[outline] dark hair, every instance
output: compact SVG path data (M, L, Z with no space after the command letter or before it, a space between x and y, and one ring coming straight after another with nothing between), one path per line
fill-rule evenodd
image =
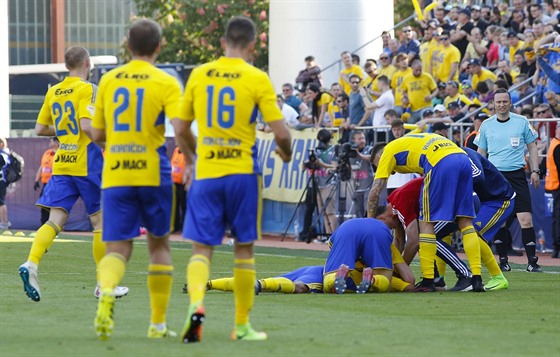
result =
M404 121L400 119L398 119L394 120L391 124L391 128L402 127L404 127ZM387 115L387 112L386 113Z
M340 98L344 101L349 101L349 97L346 93L342 93L338 95L338 98Z
M389 115L389 116L398 117L398 116L397 112L393 109L388 109L390 110L385 111L384 116Z
M287 87L292 90L293 90L293 85L290 83L286 83L281 86L283 87Z
M145 56L152 55L160 44L162 35L162 31L160 25L151 19L141 19L134 22L128 32L128 46L133 55Z
M358 78L361 82L362 78L360 78L360 76L356 74L351 74L349 77L350 81L351 80L354 78Z
M254 22L250 19L246 17L242 16L237 16L230 19L227 24L226 27L225 39L228 44L234 47L238 47L243 48L247 47L251 42L255 40L256 36L256 28Z
M524 110L523 108L520 114L520 115L530 118L532 118L533 114L533 111L531 109L525 108Z
M359 56L355 54L351 54L352 60L352 61L356 61L359 65L360 61L360 57Z
M304 61L306 62L310 62L315 60L315 57L313 56L309 56L305 57Z
M487 93L489 92L489 88L486 82L484 81L482 81L478 83L476 87L476 92L483 93Z
M378 153L382 150L384 149L384 147L388 144L385 142L380 142L376 144L375 144L372 149L371 151L370 158L370 162L373 162L373 160Z
M317 140L318 140L322 143L327 143L331 140L332 136L331 132L329 130L325 129L320 129L317 135Z
M494 100L496 95L496 94L500 94L505 93L507 94L511 102L511 96L507 89L502 88L498 88L494 93Z
M499 79L493 83L500 89L505 89L507 91L509 88L508 82L504 79Z
M75 47L71 47L67 49L64 56L65 60L65 64L67 69L72 70L80 67L85 59L89 57L89 53L85 48L76 46Z
M323 94L326 94L332 97L331 93L322 91L318 84L314 83L310 83L307 87L307 89L317 93L316 97L313 99L312 104L312 116L314 120L318 120L319 115L319 111L318 102L321 98Z

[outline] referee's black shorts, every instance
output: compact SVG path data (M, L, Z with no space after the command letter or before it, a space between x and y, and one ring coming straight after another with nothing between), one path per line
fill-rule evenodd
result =
M524 212L532 213L532 209L531 198L527 179L523 168L518 170L508 172L502 171L501 172L512 186L516 194L513 214Z

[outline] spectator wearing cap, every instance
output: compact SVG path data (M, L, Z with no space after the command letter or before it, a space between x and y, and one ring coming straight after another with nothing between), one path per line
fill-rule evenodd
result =
M476 97L476 93L475 93L471 83L470 80L466 79L461 82L461 88L462 92L465 96L471 100L472 100Z
M488 51L488 41L483 39L481 30L476 27L471 30L471 34L467 38L469 42L466 51L465 56L464 54L461 67L464 71L468 65L470 59L478 59L482 61L485 55Z
M468 37L474 27L473 23L471 21L471 11L466 8L460 10L458 16L458 21L455 33L451 37L451 41L454 46L458 48L460 52L462 57L465 55L466 49L469 42Z
M414 123L421 119L423 111L432 107L432 99L436 96L438 89L437 85L433 78L427 73L422 71L422 64L420 60L416 60L411 64L412 74L405 76L402 83L403 97L403 104L409 104L411 111L410 123Z
M443 104L444 100L446 96L446 83L444 82L439 82L438 85L438 92L436 96L436 97L433 98L432 103L433 106L440 104Z
M458 83L454 81L449 81L446 86L447 96L444 101L444 106L448 106L452 101L458 104L460 108L460 112L466 113L469 105L474 103L468 98L459 92L459 87Z
M460 108L457 102L450 102L447 107L447 112L450 119L454 122L456 122L464 116L460 111Z
M473 26L480 29L481 33L484 33L489 25L481 16L481 8L479 5L475 5L471 7L471 19Z
M428 130L428 126L431 125L431 132L433 132L433 126L437 123L446 123L448 128L449 125L454 123L452 119L448 116L444 116L447 114L445 112L441 113L436 112L434 108L433 112L431 109L425 112L424 118L416 123L418 127L418 132L422 132ZM437 108L440 109L442 108Z
M432 133L441 135L447 138L449 138L449 132L448 134L449 125L443 122L435 122L431 127L431 131Z
M516 52L520 49L524 47L525 43L525 42L520 40L516 33L512 31L510 31L507 36L508 37L509 49L509 63L513 63L514 61L514 56Z
M443 104L439 104L434 107L434 114L436 118L442 118L446 116L447 115L447 111L444 105Z
M415 59L419 59L420 49L420 44L418 40L414 39L414 33L411 26L406 25L402 30L404 34L403 38L404 37L398 50L399 53L406 53L408 57L408 62L411 63Z
M495 81L497 80L497 76L492 72L485 68L481 66L480 60L476 59L471 59L468 64L467 69L471 75L471 82L473 88L477 88L478 83L488 80Z
M464 147L467 147L473 150L478 150L478 145L474 144L474 140L476 136L483 121L487 119L488 117L487 113L479 112L474 116L473 121L473 129L467 137L464 142Z
M404 95L402 87L402 82L406 76L412 73L412 69L408 65L408 58L406 54L401 53L396 56L396 61L397 69L391 81L391 86L393 93L395 101L395 110L400 117L403 113L403 102L402 100Z
M458 80L459 65L461 58L461 53L458 48L451 44L448 31L443 31L439 37L441 46L435 49L432 54L432 68L431 73L435 73L435 77L436 81L447 82L453 80Z

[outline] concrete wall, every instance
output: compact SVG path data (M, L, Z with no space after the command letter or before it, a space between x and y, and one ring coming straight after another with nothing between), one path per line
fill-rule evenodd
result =
M276 89L280 94L281 85L286 82L293 83L299 71L304 68L304 58L312 54L323 68L340 59L340 53L345 50L353 51L381 34L383 30L391 29L394 25L393 6L393 0L302 0L298 1L282 0L270 0L270 30L269 34L270 44L269 61L270 75ZM361 66L367 58L377 58L382 49L380 38L356 53L362 58ZM323 73L324 85L330 87L331 83L338 81L338 73L342 67L337 64Z

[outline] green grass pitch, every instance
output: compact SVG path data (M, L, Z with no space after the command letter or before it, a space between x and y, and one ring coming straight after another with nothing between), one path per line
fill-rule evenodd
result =
M510 283L510 290L482 293L461 293L336 295L326 294L304 295L262 294L256 297L251 319L253 326L268 333L270 339L265 342L233 342L228 339L233 325L233 294L215 291L209 292L205 300L207 315L201 344L183 345L178 339L148 340L146 336L149 320L149 300L146 286L147 250L145 241L137 241L123 284L130 288L130 293L115 304L115 331L109 341L99 341L92 326L97 303L92 293L96 283L90 238L63 234L53 245L40 266L39 278L42 292L42 302L34 303L25 296L17 273L18 267L26 259L31 243L29 239L18 242L0 242L0 356L267 356L374 356L560 356L560 267L545 267L544 274L530 274L523 271L524 266L514 265L514 271L505 274ZM305 265L320 265L326 257L326 252L265 248L256 248L258 278L274 276ZM171 243L175 268L173 290L168 313L169 327L180 333L186 315L188 296L181 291L185 280L185 268L191 252L189 243ZM212 278L232 276L232 247L222 246L215 251L211 274ZM449 274L447 280L454 284L455 278ZM417 277L419 268L415 263L413 269Z

